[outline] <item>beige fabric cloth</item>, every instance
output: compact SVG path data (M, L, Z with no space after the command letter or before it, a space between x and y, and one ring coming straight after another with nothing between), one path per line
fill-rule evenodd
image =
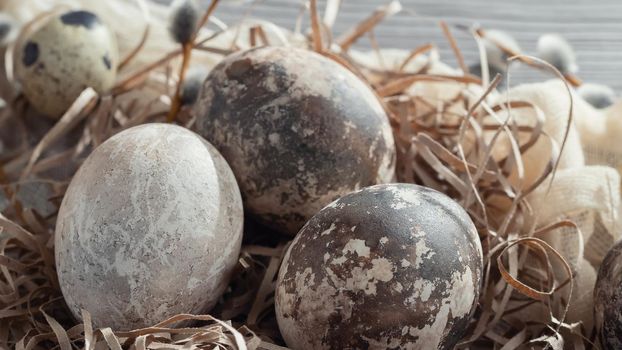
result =
M562 254L570 265L574 273L574 290L568 315L567 322L581 322L588 333L593 327L592 310L593 304L592 295L598 266L612 243L620 238L620 175L617 169L622 169L622 142L617 135L622 135L622 103L603 112L593 108L572 91L573 103L573 119L564 149L560 156L559 166L553 182L549 178L526 198L536 215L536 227L543 227L560 220L567 219L574 221L579 228L560 228L539 236ZM543 118L543 130L549 135L552 142L543 137L523 156L525 171L523 182L519 182L517 174L513 173L510 179L513 185L525 188L533 183L544 170L554 147L560 148L567 128L570 99L565 85L556 79L539 83L518 85L503 93L492 92L487 99L489 105L499 104L507 100L530 102L534 108L517 108L507 112L502 111L498 113L501 122L510 116L516 124L534 126L538 117ZM460 91L454 84L418 82L409 89L410 95L425 98L432 106L417 106L425 110L433 108L433 102L448 100ZM545 322L550 316L543 304L536 303L516 314L530 320L541 318ZM383 52L383 66L396 67L403 59L406 53L392 50ZM501 137L493 151L493 157L500 158L506 156L509 151L509 141ZM445 74L460 74L432 56L431 60L434 73ZM374 67L382 67L373 53L355 55L356 58ZM552 263L557 277L560 282L567 278L561 263L553 259ZM430 61L422 56L407 68L415 70ZM466 92L477 98L483 91L474 86ZM566 295L568 287L564 289L559 295Z

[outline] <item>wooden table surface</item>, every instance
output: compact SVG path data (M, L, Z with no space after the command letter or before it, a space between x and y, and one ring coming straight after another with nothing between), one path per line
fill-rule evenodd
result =
M538 37L544 33L558 33L566 37L575 49L579 66L579 76L586 82L594 82L609 85L619 94L622 90L622 0L506 0L502 1L470 0L401 0L404 11L381 23L375 30L376 37L381 47L391 47L409 49L431 42L439 47L442 59L455 66L455 59L438 25L440 19L450 24L471 25L478 22L483 28L504 30L513 35L526 53L534 55ZM303 1L297 0L265 0L256 2L251 16L269 20L284 27L293 29ZM376 7L388 3L388 0L343 0L335 28L335 33L341 33L369 15ZM214 15L228 23L233 23L242 17L250 2L239 0L223 0ZM476 63L478 55L475 43L468 33L454 30L460 47L468 63ZM512 82L525 82L545 79L552 76L526 67L520 67L512 70ZM364 37L357 45L362 48L369 47L368 39ZM319 1L319 7L322 13L325 1Z

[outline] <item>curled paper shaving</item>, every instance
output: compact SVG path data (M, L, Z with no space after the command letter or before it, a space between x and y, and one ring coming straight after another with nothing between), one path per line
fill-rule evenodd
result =
M593 320L584 315L592 309L590 293L599 261L610 242L618 238L620 179L618 172L621 163L617 145L611 149L615 162L591 156L606 149L598 137L618 137L607 130L619 130L619 105L601 113L575 100L565 84L558 81L514 87L501 94L495 88L498 76L489 83L441 62L432 43L407 51L381 49L373 36L373 27L403 9L398 1L389 2L332 43L331 27L338 19L339 1L328 1L322 22L314 0L310 7L312 34L309 39L265 21L244 19L230 27L215 21L217 29L200 29L191 62L211 68L229 52L267 43L311 48L344 66L370 85L383 104L393 127L397 150L397 172L400 181L418 183L440 190L461 203L477 226L484 253L484 276L479 305L458 348L489 348L512 349L534 346L581 349L592 340ZM5 70L0 91L7 104L0 112L0 139L3 147L0 159L0 183L4 196L0 218L0 348L173 349L202 348L237 349L285 349L273 312L275 280L288 239L268 232L251 222L246 227L246 238L235 274L225 295L209 315L177 315L150 327L123 333L109 328L93 329L90 314L84 309L81 324L72 319L63 299L56 276L53 249L54 216L74 171L92 150L114 134L137 124L164 120L179 80L177 74L182 50L166 38L166 8L152 3L123 1L93 2L82 0L58 1L51 5L49 1L13 2L4 9L20 20L25 31L56 4L89 8L113 24L123 20L132 26L131 31L115 25L123 58L122 73L113 90L100 96L87 88L60 120L53 122L39 118L16 89L11 58L16 42L2 56ZM361 53L351 47L369 33L374 51ZM180 110L177 123L191 128L195 119L188 107ZM460 63L460 51L446 24L444 30ZM536 59L520 55L519 60L537 65Z

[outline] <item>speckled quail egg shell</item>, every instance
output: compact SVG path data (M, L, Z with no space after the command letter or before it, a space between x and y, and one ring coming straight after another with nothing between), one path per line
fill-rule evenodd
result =
M279 272L275 297L278 325L287 345L294 349L450 349L460 340L477 305L482 274L482 250L476 229L466 212L454 201L437 191L411 184L387 184L372 186L344 196L322 209L301 230L286 253Z
M66 301L75 316L80 319L81 309L90 311L95 327L111 327L116 330L128 330L152 325L176 314L208 312L226 288L230 274L237 261L241 244L243 221L242 201L235 179L225 160L216 149L198 135L184 128L166 124L147 124L129 129L114 136L101 145L88 157L72 180L61 205L56 225L55 252L59 281Z
M115 80L118 61L118 51L115 38L109 29L95 14L82 10L68 12L52 19L26 39L21 47L17 51L16 70L25 95L33 106L41 113L52 118L57 118L65 112L85 88L90 87L101 93L111 88Z
M387 116L380 102L367 85L352 73L337 63L314 52L288 47L263 47L240 52L227 57L211 71L203 86L195 108L199 133L217 147L232 167L241 189L246 208L264 223L283 233L295 234L307 220L324 206L340 196L365 186L393 181L395 172L395 144Z
M622 349L622 313L619 311L622 310L622 242L618 242L611 249L605 257L600 266L595 287L594 296L594 319L596 327L602 347L607 350Z

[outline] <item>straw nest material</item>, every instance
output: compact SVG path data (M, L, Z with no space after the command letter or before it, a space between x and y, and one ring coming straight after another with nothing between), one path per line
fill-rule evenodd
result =
M449 26L440 24L459 61L458 69L441 62L433 44L406 51L379 49L372 34L375 25L402 9L397 0L383 6L350 30L337 37L330 30L337 17L338 1L328 1L323 21L313 0L300 14L310 13L311 30L304 36L299 27L292 33L265 21L245 19L229 27L212 17L209 31L205 25L217 2L212 3L189 49L164 42L166 9L153 4L112 1L100 4L84 1L66 2L87 7L111 21L142 15L146 22L132 21L133 30L116 29L124 56L117 85L104 95L87 88L58 122L39 117L21 95L12 69L13 51L22 39L49 15L68 8L63 5L51 8L47 2L5 5L5 9L23 23L20 35L5 48L3 77L0 90L6 104L0 111L0 180L5 199L0 224L0 347L22 349L69 348L102 349L220 348L233 349L281 349L284 345L276 325L273 307L275 278L288 237L276 235L247 220L245 240L234 279L211 315L179 315L147 328L122 333L109 328L93 329L87 310L82 312L84 323L76 324L64 303L55 272L53 238L56 212L73 173L91 151L109 137L134 125L170 119L192 130L196 116L178 101L180 66L198 65L209 68L230 52L257 45L294 45L314 50L351 70L373 88L389 114L398 149L397 168L399 181L417 183L440 190L458 201L469 213L477 227L484 250L485 273L479 305L459 348L589 348L595 340L590 304L595 272L604 250L614 238L619 204L619 174L608 166L587 165L585 161L618 167L618 156L605 160L599 141L609 128L589 125L584 116L599 114L577 98L563 76L548 64L502 47L513 59L551 72L554 81L511 88L502 93L496 89L501 77L490 79L484 66L482 79L470 74ZM352 44L368 35L375 49L369 52L355 51ZM480 46L486 34L482 28L469 29ZM192 319L191 326L175 328L175 322Z

